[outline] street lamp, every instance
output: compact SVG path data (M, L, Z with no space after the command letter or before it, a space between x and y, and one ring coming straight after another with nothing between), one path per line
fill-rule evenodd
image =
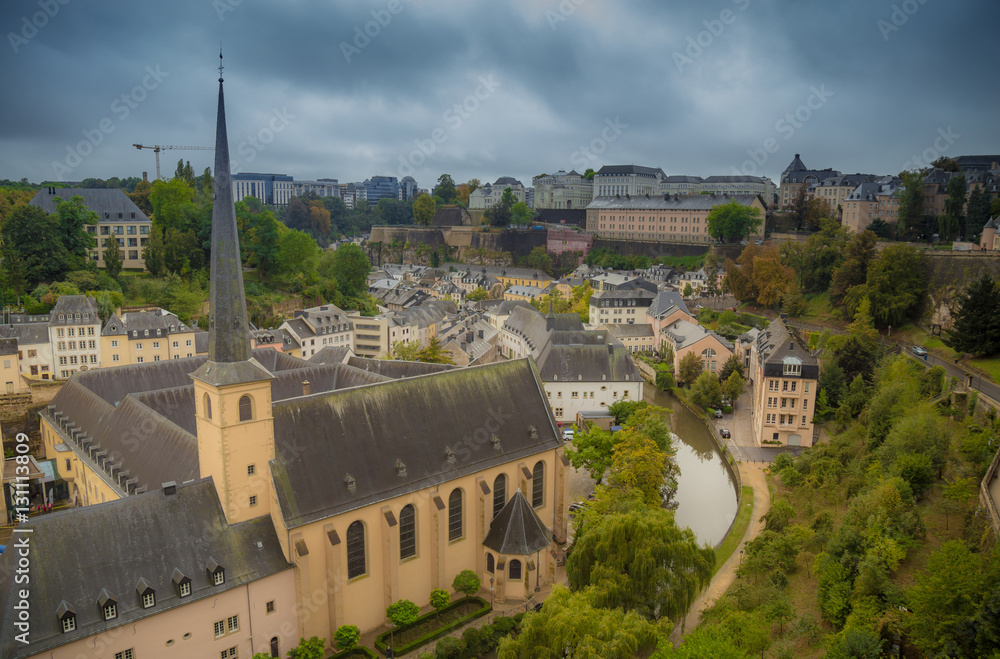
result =
M491 610L493 609L494 601L494 578L490 576L490 584L491 606Z
M394 623L392 621L388 621L388 625L390 632L390 643L387 649L386 657L394 657L394 653L393 648L394 645L393 638Z
M744 553L744 549L740 548L740 559L739 566L737 574L737 578L741 578L740 577L739 569L741 568Z

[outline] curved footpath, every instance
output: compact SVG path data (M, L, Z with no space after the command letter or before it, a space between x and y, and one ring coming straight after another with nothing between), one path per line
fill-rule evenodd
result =
M740 552L748 542L757 536L763 529L764 523L761 519L770 509L771 497L764 473L764 468L770 465L759 463L746 463L740 462L739 467L743 485L753 487L753 506L750 523L740 543L729 558L716 573L708 586L694 601L686 616L674 630L670 637L675 646L681 643L683 634L691 631L698 626L701 613L709 607L726 592L736 578L736 571L741 560Z

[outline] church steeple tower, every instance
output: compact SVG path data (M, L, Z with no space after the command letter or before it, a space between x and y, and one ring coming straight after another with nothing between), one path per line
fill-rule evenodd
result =
M209 359L191 374L193 380L200 477L212 477L228 521L234 523L269 514L268 464L275 456L271 393L272 374L252 357L238 235L232 191L220 53L220 69L217 126L210 281Z
M209 350L209 360L221 363L247 361L250 357L250 338L239 245L232 189L225 109L222 70L222 54L220 49L220 68L215 158L214 200L212 216Z

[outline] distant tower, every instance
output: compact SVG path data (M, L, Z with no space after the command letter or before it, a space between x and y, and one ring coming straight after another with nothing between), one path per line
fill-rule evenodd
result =
M232 191L220 51L220 67L213 211L212 216L212 247L210 280L210 317L208 361L191 374L194 388L200 476L212 476L229 524L269 514L268 462L275 457L271 394L272 374L251 356L251 342L243 283L242 268Z

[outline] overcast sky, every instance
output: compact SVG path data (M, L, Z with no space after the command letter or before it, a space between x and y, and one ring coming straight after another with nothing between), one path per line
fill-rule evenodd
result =
M897 173L925 156L1000 153L996 48L1000 6L995 0L680 1L514 0L503 2L384 0L353 2L289 0L171 0L167 2L56 0L4 0L0 5L0 89L0 177L36 181L155 174L154 154L132 148L133 143L192 146L214 145L219 43L223 43L230 148L235 170L359 181L374 175L412 175L426 188L443 172L459 181L514 176L527 184L538 173L616 164L659 166L668 174L702 175L744 173L777 177L797 152L809 168L831 167L847 173ZM182 156L200 172L213 161L209 151L164 151L161 166L168 177Z

